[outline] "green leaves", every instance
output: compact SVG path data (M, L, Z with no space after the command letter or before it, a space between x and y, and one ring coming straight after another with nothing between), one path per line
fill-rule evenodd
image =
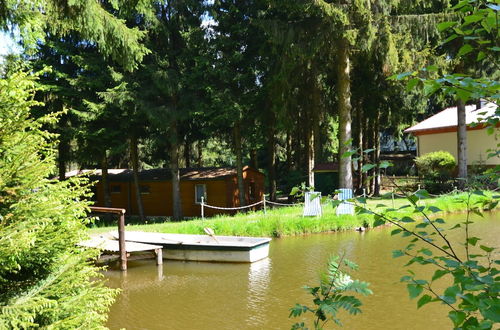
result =
M397 258L400 257L405 256L405 253L401 250L393 250L392 252L392 256L393 258Z
M432 301L432 297L430 295L424 294L417 302L417 307L418 309Z
M464 312L458 311L450 311L448 315L448 316L452 321L454 325L456 328L460 326L462 324L466 317L466 315Z
M362 166L362 171L365 172L366 172L376 167L376 165L374 164L366 164Z
M312 295L314 306L310 307L305 305L297 304L290 309L289 317L298 317L307 312L312 313L315 317L315 325L319 321L327 322L332 321L337 324L342 324L337 317L337 313L342 309L353 315L358 315L361 311L360 307L362 304L358 298L346 294L350 292L365 295L369 295L373 293L369 288L369 283L357 280L353 280L349 274L341 269L343 265L352 270L357 269L357 265L351 261L337 256L332 256L328 262L327 273L323 274L320 282L320 286L314 287L308 287L304 288ZM296 323L292 329L306 329L305 323Z
M416 284L407 284L407 288L409 295L410 299L413 299L417 297L422 293L423 289L424 288L420 285Z
M453 22L453 21L451 22L442 22L438 24L437 25L438 31L441 32L442 32L453 26L457 25L457 22Z
M482 245L480 245L480 249L488 253L490 253L494 251L495 249L496 248L489 247Z
M447 270L437 269L434 273L433 278L432 276L432 281L434 281L444 276L445 275L450 273L451 272Z
M298 317L302 315L304 313L310 310L309 309L307 306L296 304L294 307L290 308L290 312L289 317Z
M468 244L469 244L473 246L477 245L475 244L481 239L477 237L470 237L466 239L467 243Z

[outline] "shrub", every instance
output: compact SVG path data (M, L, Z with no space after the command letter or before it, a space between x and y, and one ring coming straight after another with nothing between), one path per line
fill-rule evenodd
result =
M432 193L438 193L451 190L452 186L451 180L453 176L453 172L456 166L455 158L448 151L437 151L435 152L428 153L416 158L415 162L419 171L419 175L424 178L424 183L427 190Z

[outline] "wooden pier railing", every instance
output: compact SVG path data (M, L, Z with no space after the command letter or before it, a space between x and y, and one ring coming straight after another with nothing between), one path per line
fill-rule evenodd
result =
M119 249L120 259L120 269L124 272L127 268L127 254L125 242L125 216L126 210L122 208L97 207L90 207L90 210L94 213L108 213L115 214L119 215L118 226Z

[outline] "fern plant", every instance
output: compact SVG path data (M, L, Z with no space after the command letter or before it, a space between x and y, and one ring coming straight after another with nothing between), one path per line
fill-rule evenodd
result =
M298 304L291 308L289 317L299 317L306 313L312 313L314 316L314 330L324 329L323 328L327 322L332 321L338 325L343 325L337 315L340 310L344 310L353 315L361 313L360 307L362 304L359 298L348 293L367 296L373 293L369 288L369 283L352 279L348 272L341 269L343 266L350 270L357 270L358 266L344 257L332 256L328 263L327 272L321 275L319 286L312 287L308 286L303 287L313 296L314 307ZM307 329L305 322L296 322L291 329Z

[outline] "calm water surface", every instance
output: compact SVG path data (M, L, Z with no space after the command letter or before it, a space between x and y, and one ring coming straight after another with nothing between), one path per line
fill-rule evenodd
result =
M399 279L406 271L403 258L393 259L391 253L393 249L403 247L407 239L389 235L392 228L387 227L362 233L354 232L323 234L276 239L271 242L269 258L252 264L234 264L166 261L160 269L150 260L129 262L129 269L126 273L110 270L105 273L111 287L120 287L123 291L111 309L108 324L111 329L287 329L299 319L288 319L289 309L296 303L311 304L308 294L301 288L305 285L317 285L319 272L324 269L330 255L345 253L346 257L359 264L360 270L354 274L356 278L370 282L374 294L363 298L362 314L356 316L340 315L346 329L449 329L451 324L446 316L448 311L443 305L431 304L417 310L415 301L409 300L404 284L399 283ZM483 238L482 244L500 246L500 213L485 215L485 220L479 220L472 226L472 234ZM449 218L449 223L463 219L464 215L455 215ZM433 268L419 269L421 275L432 274Z

